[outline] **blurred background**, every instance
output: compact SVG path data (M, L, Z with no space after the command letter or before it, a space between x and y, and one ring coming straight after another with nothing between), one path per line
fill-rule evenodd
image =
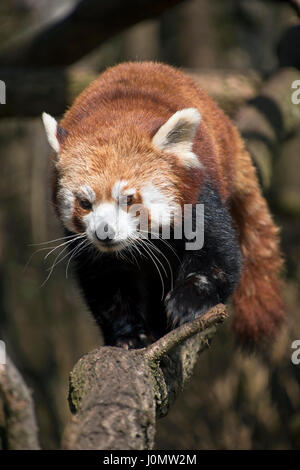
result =
M300 105L290 103L292 81L300 78L300 46L299 17L300 5L298 1L247 0L146 0L142 1L92 0L0 0L0 79L6 82L6 104L0 104L0 338L6 342L7 351L33 391L42 447L46 449L59 448L62 430L70 416L67 399L69 372L82 355L102 343L101 336L83 302L69 272L66 280L67 258L48 274L59 249L43 259L60 242L38 245L63 236L51 204L49 176L49 151L39 115L44 110L59 118L81 90L106 67L126 60L158 60L186 69L237 123L254 155L260 177L275 218L282 230L282 246L286 259L286 285L284 293L288 315L288 323L273 346L262 353L248 354L236 348L229 324L221 328L210 349L200 356L193 378L167 416L157 423L156 449L300 449L300 366L291 363L291 342L300 337Z

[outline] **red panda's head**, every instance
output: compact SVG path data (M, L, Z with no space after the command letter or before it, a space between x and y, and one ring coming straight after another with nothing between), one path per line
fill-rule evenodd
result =
M200 113L194 108L188 108L177 112L158 128L153 137L127 123L123 126L102 128L101 134L86 132L78 126L60 127L54 118L44 112L43 120L49 143L56 154L55 162L57 178L54 197L59 215L65 227L72 232L83 233L102 251L119 251L135 242L138 237L143 236L152 229L168 225L174 220L185 202L189 202L189 193L192 189L195 174L201 167L201 163L193 151L193 141L200 122ZM145 230L145 217L148 224Z

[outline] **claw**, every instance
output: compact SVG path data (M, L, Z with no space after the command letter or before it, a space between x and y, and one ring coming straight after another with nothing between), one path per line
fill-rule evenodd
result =
M118 340L115 342L115 346L128 350L131 349L138 349L143 348L150 344L151 342L150 338L146 335L146 334L143 333L139 334L135 337L123 337Z
M127 350L129 349L129 344L123 340L124 341L118 341L116 342L116 346Z

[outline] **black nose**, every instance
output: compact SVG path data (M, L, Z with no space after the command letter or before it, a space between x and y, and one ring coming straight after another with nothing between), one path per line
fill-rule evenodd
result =
M104 223L100 225L95 232L95 236L100 242L108 244L112 242L113 242L114 239L116 234L114 229L108 223Z

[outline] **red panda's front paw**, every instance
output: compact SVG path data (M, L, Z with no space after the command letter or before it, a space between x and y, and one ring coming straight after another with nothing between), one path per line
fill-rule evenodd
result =
M120 347L124 349L140 349L148 346L151 342L150 338L145 334L142 333L136 336L123 336L117 339L115 342L114 346Z
M183 324L193 320L206 312L209 308L218 303L217 297L213 294L214 290L205 276L196 274L188 277L174 288L167 296L165 300L167 317L169 328L173 329Z
M167 321L168 325L171 330L177 327L194 319L197 309L198 303L194 304L183 298L179 294L179 296L171 294L169 299L167 301L166 305Z

